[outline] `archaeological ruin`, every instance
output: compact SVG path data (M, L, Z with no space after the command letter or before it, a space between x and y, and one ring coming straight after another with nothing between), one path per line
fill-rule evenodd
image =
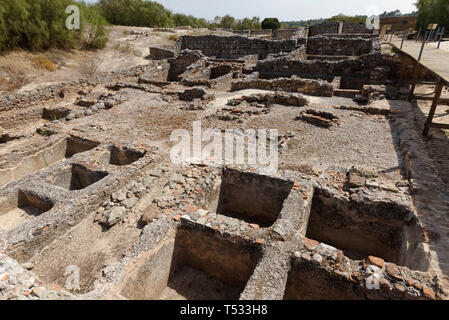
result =
M328 23L301 30L278 30L262 36L250 31L226 35L181 35L173 48L151 47L148 64L47 86L0 97L0 299L90 299L323 300L443 300L449 298L449 172L447 168L448 138L439 130L433 128L431 141L421 135L425 117L410 96L414 65L412 59L381 43L377 33L358 24ZM203 156L176 163L171 158L176 130L189 133L189 146L195 147L193 123L200 121L203 135L198 142ZM220 140L243 141L245 147L226 159L209 152L206 129L214 129ZM259 159L254 163L232 161L241 156L248 160L253 147L263 154L275 143L276 171ZM262 134L256 129L277 129L276 140ZM426 83L434 78L424 69L419 80ZM68 280L76 273L80 283Z

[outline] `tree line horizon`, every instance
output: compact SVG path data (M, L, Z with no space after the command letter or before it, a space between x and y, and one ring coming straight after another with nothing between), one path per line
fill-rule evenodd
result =
M341 14L329 18L283 22L274 17L262 19L258 16L236 19L230 15L218 16L209 21L205 19L179 13L174 13L158 2L146 0L100 0L95 3L88 3L77 0L1 0L0 5L0 52L11 51L19 48L32 51L40 51L52 48L69 49L75 48L86 49L103 49L108 41L106 25L121 25L142 27L167 28L182 26L189 26L193 28L217 28L239 30L293 28L307 26L328 21L336 21L360 23L364 23L367 17L363 15L349 16ZM449 32L449 0L418 0L416 4L418 10L409 14L402 14L399 10L383 13L381 17L412 15L417 15L417 26L425 28L431 23L437 23L445 26ZM67 15L64 10L70 5L78 5L81 13L81 26L79 30L68 30L65 26Z

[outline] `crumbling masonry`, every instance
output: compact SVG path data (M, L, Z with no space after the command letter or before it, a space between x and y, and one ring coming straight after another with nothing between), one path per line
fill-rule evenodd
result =
M405 88L411 69L404 58L394 53L383 53L377 39L359 25L330 24L313 27L307 33L278 33L279 41L242 36L181 36L178 51L151 49L151 64L0 98L0 299L203 299L448 299L449 234L447 181L440 176L417 129L420 124ZM201 120L203 127L232 132L231 137L259 141L260 136L251 136L250 128L278 129L278 171L268 171L264 164L228 165L219 160L178 164L170 162L171 134L175 129L192 130L192 122ZM67 280L73 272L79 272L79 284L71 285Z

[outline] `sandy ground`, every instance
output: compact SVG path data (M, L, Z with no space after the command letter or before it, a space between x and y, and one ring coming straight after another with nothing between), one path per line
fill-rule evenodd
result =
M238 289L230 287L219 280L211 277L199 270L188 266L184 266L174 274L169 281L168 285L161 294L159 298L161 300L200 300L204 299L215 300L233 300L238 299L240 292Z
M446 42L441 42L440 46L439 50L440 49L444 50L449 51L449 41L444 41ZM430 44L429 45L436 47L438 46L438 43L432 43Z
M53 49L45 52L30 53L23 51L16 51L0 55L0 94L6 94L24 91L32 90L38 87L95 75L101 73L119 70L149 63L147 57L149 53L149 47L154 46L172 48L176 43L169 37L173 35L180 36L184 34L198 35L211 33L208 29L178 30L166 32L155 29L139 27L114 26L109 28L109 41L106 48L97 51L77 50L65 51ZM43 66L35 63L36 57L44 57L58 69L53 71L47 69Z
M16 208L5 213L0 215L0 224L5 230L10 230L22 224L30 219L34 216L40 215L41 211L36 208L30 206L28 207Z
M438 123L444 123L449 124L449 88L445 87L440 98L445 100L438 105L433 122ZM416 87L415 92L416 95L432 98L434 95L435 85L431 84L421 84ZM421 111L426 117L429 113L432 104L432 100L418 100L417 104Z

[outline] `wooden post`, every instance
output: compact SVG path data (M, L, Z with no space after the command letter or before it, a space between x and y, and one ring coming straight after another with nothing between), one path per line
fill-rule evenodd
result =
M427 136L429 132L430 127L431 127L434 115L439 102L443 87L443 81L440 79L435 88L435 95L432 104L425 126L423 133L424 136Z
M413 73L413 77L412 84L410 91L410 94L409 98L411 99L414 95L415 88L421 72L421 69L418 62L416 62Z

